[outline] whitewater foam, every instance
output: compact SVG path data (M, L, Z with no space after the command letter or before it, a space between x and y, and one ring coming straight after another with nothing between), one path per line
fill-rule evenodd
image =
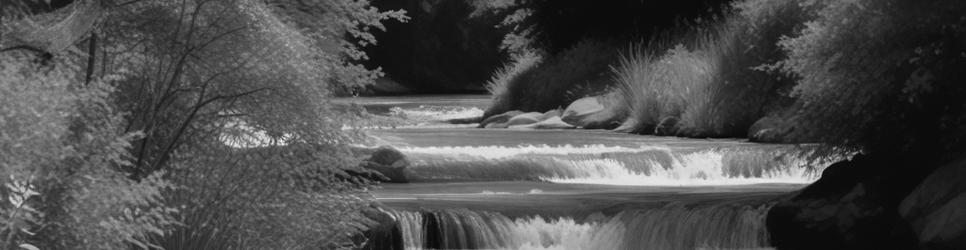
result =
M574 146L569 144L556 146L544 145L524 145L512 147L500 146L467 146L453 147L449 146L445 147L398 147L401 152L408 153L430 155L446 155L464 159L468 157L480 159L502 159L525 155L555 155L588 154L623 153L632 153L659 150L666 150L666 147L642 146L636 148L630 147L595 145Z
M517 147L487 146L481 147L403 147L399 150L410 157L412 164L408 176L417 181L438 181L442 180L485 181L538 180L559 183L647 186L681 186L742 185L764 183L809 184L819 177L816 171L805 168L805 161L781 148L721 149L716 148L700 150L689 149L680 152L665 146L642 146L638 148L600 145L572 146L525 145Z
M475 107L445 106L432 106L420 105L419 107L413 108L394 107L390 109L390 115L403 118L408 120L421 121L442 121L456 119L461 119L477 117L481 117L484 113L482 109Z
M722 204L710 206L690 208L678 205L638 210L627 210L610 217L599 214L589 216L581 221L568 217L547 218L539 215L511 218L496 212L449 209L419 212L405 211L391 211L399 223L406 249L648 249L757 249L767 245L767 232L764 227L764 216L768 211L769 204Z

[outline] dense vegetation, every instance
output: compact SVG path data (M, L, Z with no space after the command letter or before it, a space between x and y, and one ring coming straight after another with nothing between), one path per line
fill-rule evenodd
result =
M362 214L371 206L365 191L370 183L349 173L365 172L347 146L360 138L342 130L343 122L354 116L331 109L326 100L331 93L364 86L381 74L357 63L366 58L360 49L376 42L370 32L390 19L405 20L404 13L379 11L364 0L275 1L255 0L116 1L82 0L71 2L28 1L4 6L0 32L0 176L2 249L112 249L135 248L196 249L296 249L347 248L361 242L351 240L373 222Z
M957 152L965 149L958 138L963 134L962 99L957 99L966 89L962 86L963 38L966 33L961 15L966 8L957 1L934 0L925 2L904 0L874 1L778 1L744 0L732 3L722 14L690 22L685 27L655 35L626 49L616 45L606 51L621 50L619 59L610 65L613 73L609 85L619 100L609 107L613 114L609 119L621 124L620 131L695 137L755 137L770 132L769 141L824 142L837 152L875 151L880 152ZM566 106L567 102L587 95L599 95L599 91L581 91L603 70L598 64L568 67L555 58L566 58L581 46L557 53L516 53L520 55L542 55L542 62L521 71L516 65L528 65L537 60L516 58L490 82L496 102L486 115L495 115L509 110L542 111ZM529 42L530 49L543 52L539 39L520 39L521 31L507 35L508 40ZM540 32L538 22L534 31L526 30L523 35ZM607 58L613 53L592 53ZM553 75L534 80L533 75ZM608 60L584 58L588 61L603 62ZM656 127L669 127L674 129L657 131Z

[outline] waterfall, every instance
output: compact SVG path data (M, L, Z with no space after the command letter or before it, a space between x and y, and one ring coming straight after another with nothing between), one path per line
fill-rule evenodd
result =
M607 216L597 213L578 219L568 217L548 218L537 215L527 217L511 218L500 213L462 209L450 209L422 211L393 211L404 236L404 244L407 249L743 249L762 248L767 245L767 234L764 227L764 217L769 204L754 205L729 203L703 207L674 204L651 209L626 210L611 216Z
M763 183L809 183L818 178L818 170L803 167L807 162L799 157L800 148L789 146L756 145L752 147L674 148L663 146L649 146L631 147L592 145L585 146L539 146L503 147L499 146L463 147L401 147L400 150L408 156L412 164L405 172L409 181L486 181L535 180L559 183L573 183L619 185L677 186L698 185L733 185Z

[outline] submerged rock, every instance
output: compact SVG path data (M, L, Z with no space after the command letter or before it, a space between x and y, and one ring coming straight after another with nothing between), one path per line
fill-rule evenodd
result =
M570 104L562 113L561 117L562 121L572 124L576 124L579 123L586 118L594 114L601 112L605 109L604 105L599 100L600 97L595 96L593 97L587 97L579 99Z
M532 124L511 126L510 128L517 129L571 129L576 127L563 121L559 116L555 116L545 120Z
M966 245L966 205L966 159L961 159L952 163L939 168L930 175L909 195L902 202L899 209L901 214L911 225L912 229L916 232L921 247L925 249L960 249Z
M491 128L490 124L504 124L508 122L512 118L518 115L523 114L523 112L516 110L510 111L500 114L491 116L487 118L480 122L479 127L482 128L486 127L487 128ZM492 126L496 128L496 125ZM507 126L503 126L504 129Z
M529 112L531 113L526 113L515 116L509 120L506 124L509 127L517 125L524 125L536 123L540 121L543 115L542 113L538 112Z
M368 159L364 161L363 166L368 169L375 171L384 176L388 180L383 180L393 183L407 183L408 181L405 176L404 171L410 165L404 154L392 147L384 146L375 150Z

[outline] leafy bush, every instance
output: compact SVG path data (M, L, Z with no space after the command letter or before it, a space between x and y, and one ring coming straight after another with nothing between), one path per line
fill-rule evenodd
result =
M317 249L321 247L333 247L346 246L350 237L367 228L370 221L359 212L369 207L369 201L361 198L359 186L366 182L347 182L336 176L347 176L344 171L332 165L350 165L344 152L335 147L297 143L293 145L242 149L232 149L220 144L200 147L206 154L194 154L195 148L185 148L180 154L170 173L177 184L188 188L179 189L168 196L169 202L185 209L178 217L184 225L162 239L159 244L167 249Z
M515 76L498 80L493 89L506 89L497 97L499 105L495 105L488 109L484 116L493 115L512 110L533 111L545 111L566 106L571 102L592 93L600 92L612 85L607 73L610 66L617 58L617 51L612 44L606 42L588 40L582 42L570 49L547 59L536 67L516 73Z
M133 1L120 4L90 0L80 2L104 7L104 16L82 42L88 53L46 51L38 58L5 50L0 58L0 100L4 105L0 110L0 158L4 200L1 206L5 249L27 244L47 249L110 249L167 247L171 249L291 249L344 248L353 245L350 236L359 234L371 222L362 215L369 204L365 191L370 183L349 174L363 172L346 145L362 139L341 130L344 120L353 116L333 110L327 101L333 85L353 88L379 74L355 64L365 58L358 48L375 42L368 32L388 19L402 19L401 12L381 12L362 0L330 0L287 2L244 0ZM2 25L2 31L30 20Z
M490 92L493 97L493 102L491 110L504 111L508 111L513 108L510 103L511 93L508 93L508 85L526 72L531 70L538 66L542 61L543 56L539 52L533 51L529 51L514 56L509 63L505 65L494 73L491 80L488 81L485 87Z
M161 193L171 185L157 175L146 176L142 181L134 181L118 170L131 164L127 153L131 140L137 134L125 133L119 128L122 121L108 100L108 94L114 90L104 81L94 81L85 86L75 76L76 67L70 61L59 61L57 67L40 67L27 56L9 54L0 58L0 167L0 182L4 201L0 207L0 220L3 248L10 249L30 245L44 249L119 249L134 245L147 248L149 244L148 237L160 233L174 222L170 215L174 211L161 203Z
M788 53L788 58L780 63L781 69L801 78L793 93L797 100L795 108L789 115L793 125L789 136L800 140L821 141L844 151L862 150L887 154L921 153L926 154L957 153L965 147L959 138L964 135L964 102L962 97L966 90L963 85L966 48L966 20L961 17L966 8L965 2L936 0L924 1L898 0L863 1L810 1L805 5L814 15L802 34L782 40L781 45Z

